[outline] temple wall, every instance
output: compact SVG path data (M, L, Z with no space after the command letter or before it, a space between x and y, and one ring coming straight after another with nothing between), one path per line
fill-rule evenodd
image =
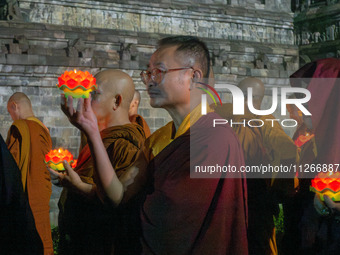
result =
M137 88L143 94L139 112L147 120L152 132L165 124L171 119L165 110L150 108L148 95L139 77L140 70L145 69L151 55L155 50L158 39L171 35L197 35L206 42L211 54L214 73L217 83L237 84L240 80L248 76L258 77L264 82L267 89L263 105L264 110L271 106L271 88L278 86L289 86L288 76L299 68L298 48L294 45L293 16L290 10L290 1L258 0L211 0L173 1L169 0L153 1L91 1L87 0L61 1L41 0L19 1L20 15L11 16L11 20L0 20L0 122L0 133L5 138L12 122L6 107L8 98L16 91L22 91L30 97L36 114L50 130L54 147L61 146L68 149L77 157L79 142L79 132L69 124L67 119L60 110L60 91L56 88L57 78L66 70L87 70L93 74L108 68L120 69L131 75ZM58 193L52 199L52 224L56 224L56 210L55 210ZM230 100L230 94L224 91L219 91L224 100ZM290 135L293 130L286 130Z

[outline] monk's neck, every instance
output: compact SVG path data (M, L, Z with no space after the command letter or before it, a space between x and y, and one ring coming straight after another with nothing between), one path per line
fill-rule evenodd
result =
M177 131L178 129L184 120L190 112L190 105L185 105L187 106L172 108L165 108L168 112L170 116L171 116L175 127Z
M107 118L105 118L98 120L98 123L99 131L112 127L117 126L128 124L130 124L131 123L127 114L123 115L119 115L121 114L117 115L107 116Z
M24 120L30 118L35 117L33 113L24 113L20 115L19 119L20 119Z

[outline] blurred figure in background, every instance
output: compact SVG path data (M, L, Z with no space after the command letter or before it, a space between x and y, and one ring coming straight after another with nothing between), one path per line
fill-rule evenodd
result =
M129 110L129 118L131 123L134 123L139 125L144 129L145 137L147 138L149 137L151 133L149 127L147 123L142 116L138 114L138 109L140 104L141 98L140 92L137 90L135 90L133 99L132 99Z
M43 243L44 249L44 254L54 254L53 247L49 214L49 202L52 191L50 175L44 162L45 156L52 148L52 143L49 131L43 123L35 117L33 112L31 102L27 96L21 92L15 92L10 98L7 105L7 108L14 122L9 130L6 143L18 166L21 172L21 178L23 189L28 199L34 218L36 228Z

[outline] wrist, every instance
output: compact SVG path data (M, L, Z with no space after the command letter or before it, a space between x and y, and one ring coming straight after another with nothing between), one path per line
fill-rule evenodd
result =
M97 128L92 130L92 131L87 133L87 132L85 133L87 137L88 140L93 142L94 141L99 138L101 140L100 132L99 131L98 126Z

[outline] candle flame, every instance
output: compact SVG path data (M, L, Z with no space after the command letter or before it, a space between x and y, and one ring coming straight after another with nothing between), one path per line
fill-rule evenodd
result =
M77 73L77 71L78 70L74 69L74 73Z

